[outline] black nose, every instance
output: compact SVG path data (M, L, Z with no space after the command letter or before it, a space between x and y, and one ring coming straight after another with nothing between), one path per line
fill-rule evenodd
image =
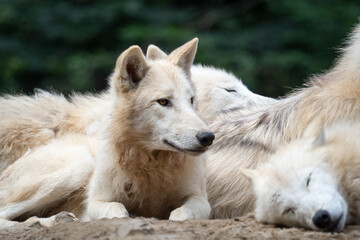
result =
M328 211L324 210L318 210L315 214L312 220L316 227L318 227L320 229L324 229L328 227L330 225L331 221L331 217Z
M206 147L211 145L215 137L213 133L211 132L202 132L198 134L197 134L196 138L197 137L199 141L202 146Z

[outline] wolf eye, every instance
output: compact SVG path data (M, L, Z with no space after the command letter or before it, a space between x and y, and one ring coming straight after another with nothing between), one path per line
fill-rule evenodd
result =
M194 97L191 97L190 101L193 106L194 103Z
M237 93L237 91L233 89L224 89L228 92L232 92Z
M292 213L290 214L294 214L296 209L291 207L286 208L283 212L282 215Z
M306 180L306 186L308 187L311 180L311 177L312 173L310 173Z
M163 106L170 107L172 105L170 101L167 99L161 99L157 100L158 103Z

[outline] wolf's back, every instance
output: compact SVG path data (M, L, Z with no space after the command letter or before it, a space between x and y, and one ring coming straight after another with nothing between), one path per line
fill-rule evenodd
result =
M68 109L71 107L71 104L64 96L52 94L44 91L39 90L32 96L20 95L16 96L8 95L0 97L0 171L7 166L26 153L30 149L43 144L54 138L62 123L66 117Z

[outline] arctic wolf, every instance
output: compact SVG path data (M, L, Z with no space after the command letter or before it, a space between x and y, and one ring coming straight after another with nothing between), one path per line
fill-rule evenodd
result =
M360 143L359 139L360 129L360 122L343 122L337 123L321 131L317 137L307 137L297 140L285 145L264 164L260 166L255 170L243 170L244 174L248 176L252 183L256 197L255 216L258 221L289 226L295 226L318 230L339 232L343 230L345 223L360 224Z
M216 140L211 149L207 166L207 186L209 201L212 207L211 218L226 218L243 215L253 210L254 204L254 194L246 178L239 172L239 168L255 168L258 164L263 162L284 143L301 137L308 125L318 119L318 128L331 124L338 120L360 120L360 26L358 26L350 38L348 46L343 49L343 53L333 68L323 74L312 77L310 81L305 88L296 91L286 98L281 100L262 109L250 112L236 111L218 118L210 127L216 135Z
M190 78L190 69L196 52L198 40L194 39L161 59L147 60L138 46L132 46L120 55L110 80L110 88L107 92L97 96L74 95L69 102L63 97L39 92L35 97L17 96L8 96L1 99L1 124L4 128L0 133L2 160L9 156L12 164L2 171L0 177L0 218L8 220L26 219L31 216L47 217L62 211L72 212L81 220L134 216L156 217L161 219L182 220L190 218L208 218L211 209L207 200L205 174L205 152L212 143L214 135L196 113L196 102L194 88ZM52 225L56 219L51 218L36 219L46 226Z
M193 65L191 69L191 75L195 86L198 110L199 116L208 124L215 121L216 117L222 114L230 113L234 111L246 111L258 109L264 106L268 106L275 103L277 100L259 95L252 92L243 84L241 80L236 77L231 73L223 70L208 66L197 65Z

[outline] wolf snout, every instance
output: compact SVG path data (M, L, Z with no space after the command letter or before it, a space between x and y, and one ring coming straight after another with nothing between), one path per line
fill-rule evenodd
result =
M201 132L195 136L197 137L197 138L202 146L205 147L210 146L215 138L215 135L211 132Z
M318 210L315 214L313 218L313 222L317 228L324 229L328 227L328 226L331 222L331 217L328 211L324 210Z
M341 230L342 229L338 229L339 222L341 221L342 215L342 214L339 216L331 216L331 215L328 211L324 210L318 210L315 214L312 220L313 220L314 225L320 229L332 232Z

